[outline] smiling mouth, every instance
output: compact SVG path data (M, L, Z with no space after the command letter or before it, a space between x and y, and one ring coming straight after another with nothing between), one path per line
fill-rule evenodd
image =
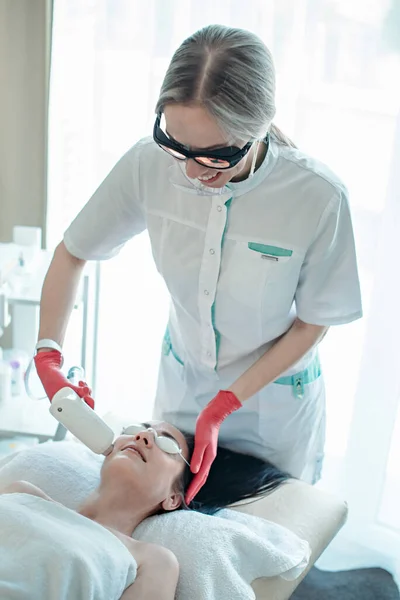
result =
M128 451L132 452L137 455L141 458L143 462L147 462L144 455L140 449L134 446L130 445L129 445L125 447L124 446L123 451L129 450Z
M198 180L202 183L206 185L214 182L218 179L221 174L221 172L219 172L214 176L212 176L212 177L208 179L204 179L198 178Z

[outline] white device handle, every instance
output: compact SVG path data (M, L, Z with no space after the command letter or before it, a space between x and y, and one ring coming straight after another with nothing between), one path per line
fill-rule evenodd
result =
M66 387L59 390L53 397L49 410L53 417L63 425L78 439L96 454L102 454L107 455L112 451L114 438L114 433L110 427L89 407L83 399L79 397L73 389Z

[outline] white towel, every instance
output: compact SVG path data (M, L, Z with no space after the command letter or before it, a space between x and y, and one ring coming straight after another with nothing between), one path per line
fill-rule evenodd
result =
M171 549L176 555L181 566L177 598L184 600L191 598L198 600L234 600L255 599L250 583L259 577L269 577L281 575L288 579L295 579L304 569L309 561L308 545L286 529L262 519L241 514L242 524L237 519L238 515L233 511L227 510L218 516L211 516L183 511L150 518L138 526L134 533L134 538L161 544Z
M147 519L134 532L134 538L160 544L171 549L177 556L180 566L180 577L177 600L186 600L193 597L197 600L251 600L256 598L250 584L255 578L279 575L287 579L295 579L303 572L308 563L310 552L309 544L285 528L262 519L228 510L224 510L214 517L192 512L180 511ZM97 487L100 477L100 468L103 458L94 454L85 447L75 442L59 442L42 444L0 461L0 487L19 479L24 479L38 486L54 499L73 509Z
M135 581L137 567L134 558L120 540L103 526L61 505L29 494L15 493L0 495L0 598L6 600L120 600L125 589Z

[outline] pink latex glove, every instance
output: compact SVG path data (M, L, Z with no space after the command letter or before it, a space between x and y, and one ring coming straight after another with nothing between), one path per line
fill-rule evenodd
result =
M36 369L45 391L51 403L55 394L62 388L67 387L72 389L94 410L94 401L91 397L91 390L85 382L80 381L78 386L72 384L61 371L63 359L61 353L57 350L51 350L47 351L39 351L34 358Z
M190 465L191 471L196 474L189 486L185 499L186 504L190 504L193 499L206 482L211 466L216 456L217 452L219 430L221 425L225 418L242 406L241 403L233 392L227 391L220 391L214 399L210 401L197 418L195 433L195 446Z

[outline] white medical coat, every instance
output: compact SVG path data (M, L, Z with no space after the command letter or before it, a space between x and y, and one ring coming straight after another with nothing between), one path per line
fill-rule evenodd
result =
M65 233L64 243L71 254L86 261L112 258L128 240L147 228L157 269L163 277L171 295L171 307L167 336L163 346L155 414L179 427L193 432L198 414L220 389L226 389L259 358L292 324L296 316L307 323L328 326L350 322L362 316L360 293L352 226L346 190L343 184L326 166L295 149L280 145L272 138L265 159L252 178L213 191L186 178L185 164L176 161L156 145L150 137L139 142L121 158ZM220 440L226 445L267 458L293 474L309 481L314 481L323 450L325 413L323 381L320 377L306 386L302 399L295 396L291 387L272 383L259 392L226 420L221 427ZM317 357L314 349L284 375L302 372Z

